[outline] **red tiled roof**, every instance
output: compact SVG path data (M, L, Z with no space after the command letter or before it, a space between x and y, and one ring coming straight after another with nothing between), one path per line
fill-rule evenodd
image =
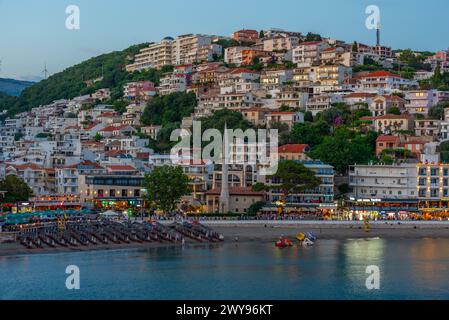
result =
M150 155L150 153L146 152L140 152L136 153L136 158L141 159L148 159Z
M382 135L377 138L376 142L390 142L397 143L399 141L399 137L397 136L392 136Z
M66 166L63 168L70 169L75 169L79 167L80 166L89 166L93 167L97 169L101 169L104 168L100 165L98 163L86 160L87 161L83 161L83 162L68 166Z
M395 119L408 119L411 117L407 114L396 115L392 114L387 114L385 115L376 117L376 120L380 120Z
M107 112L103 113L101 115L97 116L97 118L106 117L112 117L116 116L116 113L112 112Z
M377 71L369 73L365 75L361 75L355 78L371 78L386 77L390 77L401 78L401 76L400 75L391 73L391 72L380 70L381 71Z
M299 44L301 45L315 45L320 43L323 41L308 41L310 42L305 42Z
M82 145L95 146L104 146L104 143L103 142L91 141L85 141L81 142Z
M243 29L235 32L236 33L241 33L256 34L256 33L258 34L257 30L247 29Z
M121 130L129 126L125 124L117 126L111 125L105 128L99 131L103 132L111 132Z
M17 170L22 170L31 169L35 171L39 170L43 170L44 168L34 163L28 163L26 164L19 164L21 165L13 164L7 164L7 168L8 167L12 166L13 167Z
M372 116L366 116L362 117L358 120L365 121L371 121L376 120L376 117Z
M247 73L258 74L258 73L259 72L255 71L245 68L234 68L230 70L229 69L228 73L233 74Z
M307 149L310 147L306 144L288 144L278 148L278 153L303 153Z
M105 152L105 156L108 157L112 157L122 154L127 154L127 151L123 150L111 150L107 152Z

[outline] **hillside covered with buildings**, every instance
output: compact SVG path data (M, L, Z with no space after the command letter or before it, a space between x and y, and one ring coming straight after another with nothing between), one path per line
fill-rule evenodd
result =
M344 214L353 217L412 214L421 215L440 214L449 200L449 49L430 53L396 49L379 43L372 45L343 41L310 33L271 29L267 30L239 30L228 36L189 34L171 37L93 58L54 75L26 89L17 98L0 94L0 111L3 122L0 128L0 179L13 175L23 180L32 190L34 204L48 209L65 203L101 209L136 210L145 206L143 191L144 175L161 166L180 166L189 179L189 194L180 200L179 209L187 213L222 213L277 212L281 205L286 212L322 214ZM278 160L299 163L320 180L312 187L285 194L276 187L275 178L258 174L262 164L223 166L219 163L183 161L176 164L169 153L174 144L169 138L174 129L191 130L194 121L201 121L203 128L230 129L277 129L279 133ZM253 187L262 184L268 187L262 190ZM227 204L223 207L223 194L227 195Z

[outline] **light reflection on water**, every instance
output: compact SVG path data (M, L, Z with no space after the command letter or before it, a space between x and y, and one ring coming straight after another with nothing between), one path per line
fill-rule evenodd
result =
M0 257L0 298L5 299L449 299L449 239L398 240L368 239L364 240L319 240L313 248L294 247L287 249L279 249L270 244L260 243L247 243L206 246L201 245L184 247L94 252L62 253L56 254ZM81 269L81 291L70 291L65 288L65 267L75 264ZM381 273L380 290L368 291L364 285L367 277L366 268L369 264L379 266Z

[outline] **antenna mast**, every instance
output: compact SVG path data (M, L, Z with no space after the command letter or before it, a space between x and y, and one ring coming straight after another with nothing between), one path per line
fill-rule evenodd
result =
M47 65L46 61L44 65L44 70L41 72L44 74L44 78L47 79L48 77L49 71L48 73Z

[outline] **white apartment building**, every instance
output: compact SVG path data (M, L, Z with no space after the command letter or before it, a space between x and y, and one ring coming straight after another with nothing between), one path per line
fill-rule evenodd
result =
M159 95L164 96L162 95L167 95L176 92L185 92L186 90L189 79L189 75L181 73L168 73L160 78L160 84L158 88Z
M241 65L243 62L243 51L248 50L254 50L254 48L250 47L239 46L235 46L233 47L229 47L224 50L224 62L230 64L237 65Z
M410 91L405 91L405 98L406 102L405 107L409 114L420 114L427 115L430 107L437 105L440 101L449 101L449 92L434 90L414 90Z
M350 166L349 171L349 184L352 189L354 198L359 199L375 198L380 200L385 199L416 199L418 195L416 184L417 182L417 163L403 163L399 165L395 164L391 165L374 164L368 165L358 165Z
M151 68L159 69L168 65L177 65L192 64L196 62L208 61L212 61L214 54L221 55L222 47L212 43L213 37L206 35L198 35L189 34L179 36L175 39L168 37L164 38L161 42L151 44L146 48L141 49L139 54L136 55L134 63L126 66L126 70L129 72L139 71Z
M352 68L346 67L342 65L323 65L316 68L316 81L315 85L319 87L319 90L313 91L319 93L325 91L330 91L337 90L341 89L345 82L352 77Z
M93 174L101 174L106 173L106 169L96 163L88 161L83 161L85 162L75 164L73 165L56 168L56 184L58 194L71 195L79 195L79 190L78 183L79 175L86 174L84 175Z
M418 86L416 81L403 78L396 74L391 73L387 71L376 71L370 73L359 75L351 79L346 88L358 92L375 93L380 94L391 93L399 91L406 89L412 89Z
M430 162L426 161L418 164L417 169L417 179L418 183L417 187L418 197L421 199L436 200L447 199L449 196L449 164L438 163L439 161Z
M264 71L261 75L260 81L261 87L272 94L274 94L280 90L282 85L287 82L292 80L293 76L293 71L286 69L284 70L270 70Z
M291 50L295 47L299 45L300 38L296 36L284 35L276 35L276 36L266 39L263 40L263 45L264 51L286 51Z
M311 42L305 42L300 44L292 49L292 61L300 67L309 67L316 63L320 61L320 53L325 49L329 47L327 43L323 41L315 41Z
M322 112L330 108L331 108L332 104L344 101L341 95L333 94L321 94L309 98L306 104L306 111L307 111L311 112L314 116L318 114L320 112Z

